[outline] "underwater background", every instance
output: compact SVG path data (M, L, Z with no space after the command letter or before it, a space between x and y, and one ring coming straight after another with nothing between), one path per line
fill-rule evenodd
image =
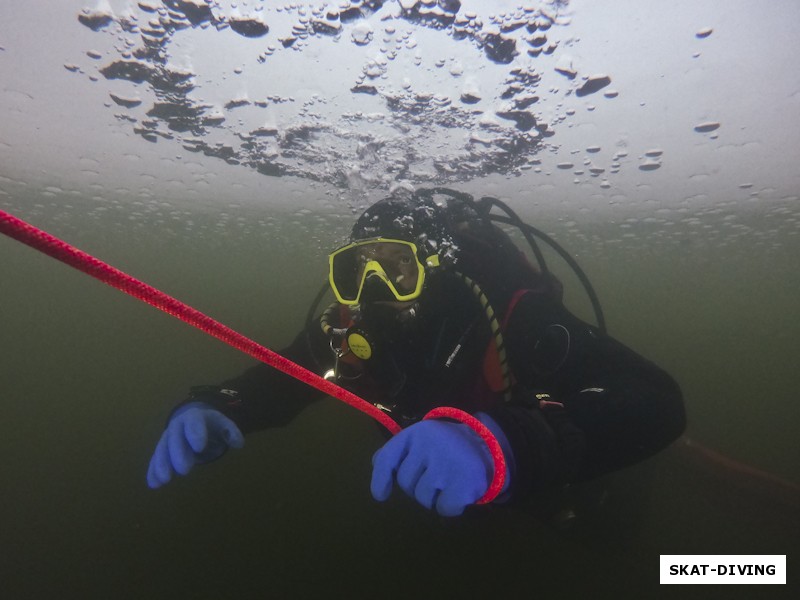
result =
M795 2L674 2L665 7L620 0L541 3L467 2L224 3L199 1L71 2L0 5L0 206L276 350L292 341L326 275L327 253L344 239L359 211L397 187L441 185L501 199L564 246L587 273L600 297L610 334L670 371L683 388L689 418L688 437L654 458L586 487L573 497L547 499L532 508L489 507L452 520L430 514L397 492L383 505L369 496L370 459L384 439L372 420L333 399L313 405L289 426L247 437L246 447L153 492L145 484L147 463L171 408L192 385L217 382L249 366L252 359L177 321L7 238L0 236L0 483L0 580L6 598L82 598L433 597L753 597L747 586L659 587L658 563L661 554L787 554L789 585L758 589L766 597L785 595L795 581L799 539L800 311L800 168L800 78L791 60L800 8ZM567 305L590 322L594 316L578 281L557 257L547 257L565 284ZM576 509L574 524L558 519L563 506Z

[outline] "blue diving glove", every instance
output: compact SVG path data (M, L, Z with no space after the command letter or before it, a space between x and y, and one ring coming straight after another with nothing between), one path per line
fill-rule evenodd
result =
M188 474L194 465L206 463L220 457L229 447L240 448L244 446L244 436L234 422L220 412L201 402L192 402L178 409L170 419L158 443L149 465L147 476L148 486L155 489L171 481L173 473L184 475Z
M398 433L376 452L373 458L373 471L370 491L377 501L386 501L391 494L394 481L408 495L427 508L434 509L442 516L457 516L463 513L466 507L478 501L486 492L492 480L494 466L491 454L485 443L476 432L466 425L447 421L425 420L414 424ZM502 447L507 463L512 459L508 441L499 426L486 413L478 413L474 416L490 429ZM510 477L508 467L502 493L508 489Z

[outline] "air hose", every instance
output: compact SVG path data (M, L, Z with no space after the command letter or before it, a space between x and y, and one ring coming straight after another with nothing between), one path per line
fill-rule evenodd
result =
M384 412L369 402L328 380L242 335L201 312L30 224L0 209L0 232L107 284L129 295L155 307L292 377L369 415L393 434L399 433L402 428ZM477 503L482 504L490 502L496 497L502 487L505 474L505 460L496 438L473 417L456 409L434 410L424 418L448 418L464 423L479 435L487 445L493 460L494 476L487 492Z

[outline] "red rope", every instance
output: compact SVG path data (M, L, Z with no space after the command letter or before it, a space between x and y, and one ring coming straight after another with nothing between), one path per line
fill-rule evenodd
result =
M500 443L488 427L472 415L454 407L436 407L426 414L422 420L442 418L451 419L465 424L478 434L487 446L492 457L494 470L492 479L488 488L482 497L475 504L487 504L494 500L501 492L505 482L506 466L505 458Z
M249 355L371 416L395 435L401 430L400 426L385 413L373 405L350 392L240 334L197 310L101 261L90 255L0 209L0 232L159 309Z

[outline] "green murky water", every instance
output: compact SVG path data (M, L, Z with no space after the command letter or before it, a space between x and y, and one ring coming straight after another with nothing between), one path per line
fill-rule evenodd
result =
M537 513L520 509L492 509L457 520L438 519L399 495L380 505L369 496L370 457L382 441L370 419L332 400L312 407L289 427L249 437L246 449L155 492L145 487L145 468L169 408L191 384L217 381L245 367L251 360L180 322L3 237L0 241L0 306L4 419L0 424L3 585L13 598L207 598L314 597L335 592L356 597L583 597L614 598L666 593L658 584L658 554L790 554L797 554L798 500L769 493L769 487L709 469L674 449L609 481L609 499L601 512L572 531L561 530ZM658 243L644 230L615 243L597 245L596 239L618 239L615 224L586 225L570 240L557 222L539 223L575 254L599 290L611 332L672 372L685 390L692 438L735 459L795 482L800 479L797 439L798 274L794 264L800 245L798 235L771 235L766 245L754 220L751 235L723 248L689 232L669 243ZM110 217L82 230L79 206L74 214L48 210L30 220L270 346L281 347L302 323L308 302L324 276L324 247L344 231L348 218L332 219L329 231L312 233L302 216L273 214L274 224L263 227L216 227L217 217L198 215L193 227L173 232L147 220ZM579 289L565 274L570 304L589 317ZM745 597L739 588L725 590L725 597Z

